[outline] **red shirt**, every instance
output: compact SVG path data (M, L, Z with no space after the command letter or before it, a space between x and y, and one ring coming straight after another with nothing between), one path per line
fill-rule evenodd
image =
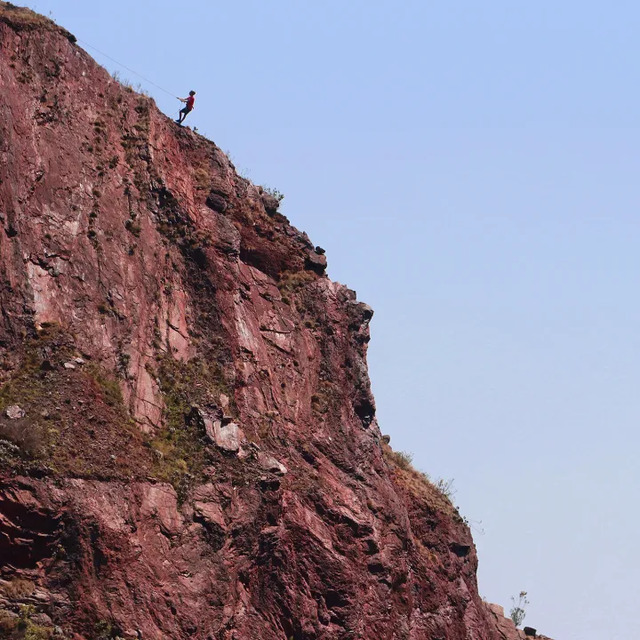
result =
M189 110L192 110L194 105L195 99L195 97L194 96L190 96L187 98L186 105Z

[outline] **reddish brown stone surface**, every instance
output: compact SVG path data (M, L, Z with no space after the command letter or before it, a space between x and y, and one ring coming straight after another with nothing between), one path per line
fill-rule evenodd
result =
M419 474L402 466L380 436L365 362L372 310L345 287L326 278L324 256L276 210L274 199L236 173L230 161L213 143L161 115L151 99L123 87L74 43L74 37L37 15L0 2L0 359L2 363L0 408L0 630L7 637L23 637L26 627L67 638L322 639L497 639L506 637L477 594L475 548L469 531L450 502Z
M522 629L518 629L510 618L505 617L505 613L503 607L495 604L485 603L486 609L489 615L490 620L496 628L498 640L530 640L535 637L539 640L552 640L546 636L538 634L533 635L529 635ZM532 628L531 632L536 632Z

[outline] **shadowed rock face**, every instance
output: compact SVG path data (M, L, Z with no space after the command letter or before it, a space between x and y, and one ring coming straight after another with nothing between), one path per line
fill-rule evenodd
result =
M118 84L81 49L70 34L32 12L0 2L0 360L0 474L0 635L18 638L30 627L72 638L319 639L494 639L504 637L476 593L476 551L469 531L449 501L420 474L402 465L380 435L365 362L372 309L357 300L354 292L324 276L326 258L277 211L277 201L240 176L217 146L159 114L152 100ZM16 619L20 604L32 605L21 624Z

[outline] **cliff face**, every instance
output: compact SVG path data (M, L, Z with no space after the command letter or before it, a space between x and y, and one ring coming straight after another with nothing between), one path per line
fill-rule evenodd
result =
M504 636L477 594L475 548L468 529L447 498L382 442L365 364L371 308L357 301L354 292L324 276L325 257L277 211L277 200L241 177L216 145L159 114L152 100L120 85L77 46L72 35L33 13L0 2L0 359L2 363L0 404L0 633L6 637L131 638L255 639L422 638L493 640Z

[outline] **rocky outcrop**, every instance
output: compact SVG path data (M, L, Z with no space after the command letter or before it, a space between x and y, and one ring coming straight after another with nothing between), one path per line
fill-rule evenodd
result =
M161 115L151 99L117 83L78 46L71 34L32 12L0 2L0 307L0 474L0 630L6 637L133 638L255 639L422 638L496 640L499 627L476 593L476 551L468 529L447 498L381 441L365 362L372 310L349 289L326 278L326 255L278 212L278 199L242 178L215 144Z
M494 626L497 632L497 636L499 640L530 640L533 638L540 640L552 640L546 636L538 634L536 630L530 627L525 627L522 629L517 629L513 621L505 616L504 608L495 604L485 603L486 609L489 615L489 619Z

